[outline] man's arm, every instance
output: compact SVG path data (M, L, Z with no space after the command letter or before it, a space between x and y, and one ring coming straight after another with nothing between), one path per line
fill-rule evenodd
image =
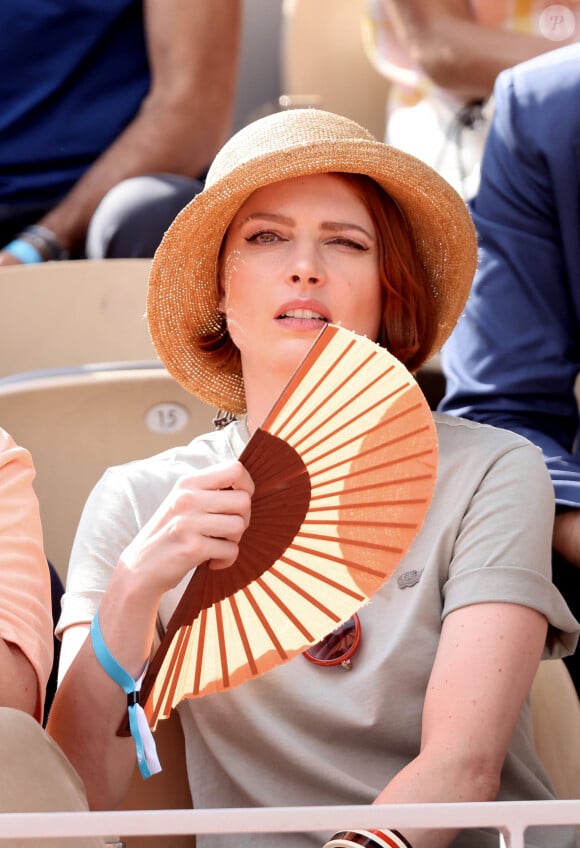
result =
M482 164L482 181L471 207L480 242L480 264L466 308L441 356L448 391L440 409L517 431L541 447L552 478L558 503L580 507L580 459L573 449L579 423L575 384L578 371L578 351L580 294L577 275L579 218L578 207L578 174L573 140L580 129L578 111L570 107L580 93L580 46L575 45L501 75L496 86L496 109ZM558 126L557 144L552 127Z
M39 688L37 676L31 663L19 647L0 638L0 706L19 709L31 715L36 715L39 699Z
M66 249L73 250L83 243L91 216L107 191L123 179L146 173L169 172L195 177L208 165L230 131L234 104L241 24L241 0L145 0L145 23L151 74L151 88L137 115L116 140L97 160L62 201L38 223L52 230ZM15 261L9 254L1 254L0 265Z
M467 101L483 99L489 95L499 71L562 45L567 41L555 42L541 36L518 33L480 24L475 18L469 0L383 0L384 7L399 40L406 48L413 59L434 83Z
M53 645L49 571L44 552L38 502L33 487L34 469L29 452L16 445L8 434L0 428L0 705L20 709L41 720L44 701L44 691L51 667L53 655Z

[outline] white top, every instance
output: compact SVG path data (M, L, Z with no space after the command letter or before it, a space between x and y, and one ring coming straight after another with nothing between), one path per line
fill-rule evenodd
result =
M574 650L579 627L550 578L550 544L554 507L552 486L539 449L515 434L453 417L435 413L439 443L439 468L434 499L421 532L389 581L361 611L362 641L351 670L315 667L301 656L258 678L229 691L182 702L178 708L186 741L190 785L195 808L371 803L384 785L419 752L423 701L444 617L451 611L472 603L505 601L524 604L542 612L550 623L545 656L559 657ZM190 445L108 470L88 499L74 543L59 629L91 621L121 552L152 514L183 472L240 455L248 436L244 422L235 422L224 429L195 439ZM498 801L552 798L550 783L533 749L529 704L524 705L504 767ZM198 848L246 848L271 845L272 837L268 835L197 837ZM536 829L526 847L574 848L574 838L570 828L549 829L549 833ZM497 848L497 833L469 830L455 838L454 848ZM276 835L276 847L313 848L324 841L320 833ZM165 625L189 578L164 597L160 614Z

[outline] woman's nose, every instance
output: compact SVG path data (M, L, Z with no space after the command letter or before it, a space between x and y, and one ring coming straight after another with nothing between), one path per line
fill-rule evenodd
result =
M297 284L304 283L310 285L320 284L324 278L324 270L322 261L315 247L308 247L303 249L292 258L288 271L288 280L293 284Z
M316 284L320 282L322 278L318 275L314 274L307 275L294 272L290 277L290 281L295 284L303 282L307 282L309 284Z

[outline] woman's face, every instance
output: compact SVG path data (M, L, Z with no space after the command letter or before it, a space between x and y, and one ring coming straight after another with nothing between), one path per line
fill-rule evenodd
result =
M220 305L226 316L229 332L240 352L245 381L267 368L281 369L290 376L310 347L325 322L335 323L373 339L378 337L382 308L381 286L379 280L377 242L373 222L362 200L352 186L335 174L322 174L290 179L256 190L238 211L226 235L220 272L221 296Z

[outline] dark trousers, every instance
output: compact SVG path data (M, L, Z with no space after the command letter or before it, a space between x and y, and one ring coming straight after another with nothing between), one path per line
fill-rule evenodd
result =
M152 258L164 233L178 213L203 187L201 180L172 174L152 174L127 179L114 186L104 197L94 213L89 225L85 244L73 258L101 259L106 258ZM13 239L25 227L36 223L51 209L50 205L28 204L9 206L0 203L0 249Z

